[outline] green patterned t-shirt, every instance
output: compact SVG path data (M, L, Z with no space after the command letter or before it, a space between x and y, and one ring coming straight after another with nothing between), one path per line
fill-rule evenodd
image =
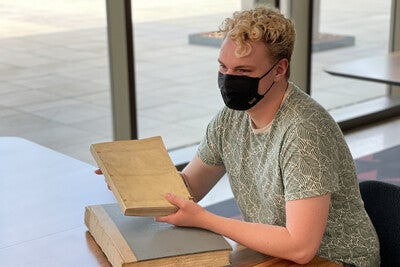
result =
M197 154L202 161L210 165L224 165L226 169L234 196L246 221L285 226L285 202L330 193L331 201L327 224L323 239L317 254L336 262L372 267L380 265L379 244L376 233L363 205L358 186L353 159L339 127L326 110L298 88L290 83L290 91L278 111L269 131L259 134L254 133L250 125L250 118L246 112L223 108L208 125L205 138L201 142Z

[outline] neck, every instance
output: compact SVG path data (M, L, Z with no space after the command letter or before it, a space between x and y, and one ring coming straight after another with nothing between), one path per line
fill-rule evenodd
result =
M251 119L253 125L257 130L264 127L273 121L278 110L279 109L288 86L288 81L283 81L278 83L273 86L268 94L262 99L261 99L259 103L252 108L246 111Z

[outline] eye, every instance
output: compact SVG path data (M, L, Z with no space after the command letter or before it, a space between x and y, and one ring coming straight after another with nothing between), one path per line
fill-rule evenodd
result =
M247 69L236 69L236 73L239 75L244 75L248 76L249 74L250 72L251 74L251 70Z
M236 70L238 74L246 74L250 72L248 69L238 69Z
M223 73L225 73L227 71L227 67L225 65L221 64L219 66L219 71Z

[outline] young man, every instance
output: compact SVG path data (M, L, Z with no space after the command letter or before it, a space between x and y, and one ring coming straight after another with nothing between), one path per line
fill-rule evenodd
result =
M220 64L218 82L226 107L221 110L210 123L196 155L183 171L182 174L195 198L201 200L224 174L228 175L234 196L243 215L244 221L221 217L207 211L195 203L181 199L169 193L166 198L180 209L174 214L156 218L157 221L170 223L179 226L201 227L223 235L247 247L272 256L288 259L303 265L318 255L347 266L379 266L379 245L376 233L361 201L353 160L341 131L328 112L288 80L295 35L294 27L291 21L285 18L276 9L260 7L253 10L238 12L224 21L221 30L225 35L218 60Z

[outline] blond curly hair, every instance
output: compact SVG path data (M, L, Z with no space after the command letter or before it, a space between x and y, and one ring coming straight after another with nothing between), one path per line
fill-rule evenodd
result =
M242 11L233 13L232 18L226 18L222 23L219 29L224 38L228 37L235 41L237 45L235 53L236 57L242 57L248 55L251 51L250 41L260 41L264 42L268 53L275 62L285 58L290 62L294 46L295 38L295 31L293 22L289 19L283 16L278 9L270 6L260 6L254 9ZM285 76L289 77L290 73L289 67Z

